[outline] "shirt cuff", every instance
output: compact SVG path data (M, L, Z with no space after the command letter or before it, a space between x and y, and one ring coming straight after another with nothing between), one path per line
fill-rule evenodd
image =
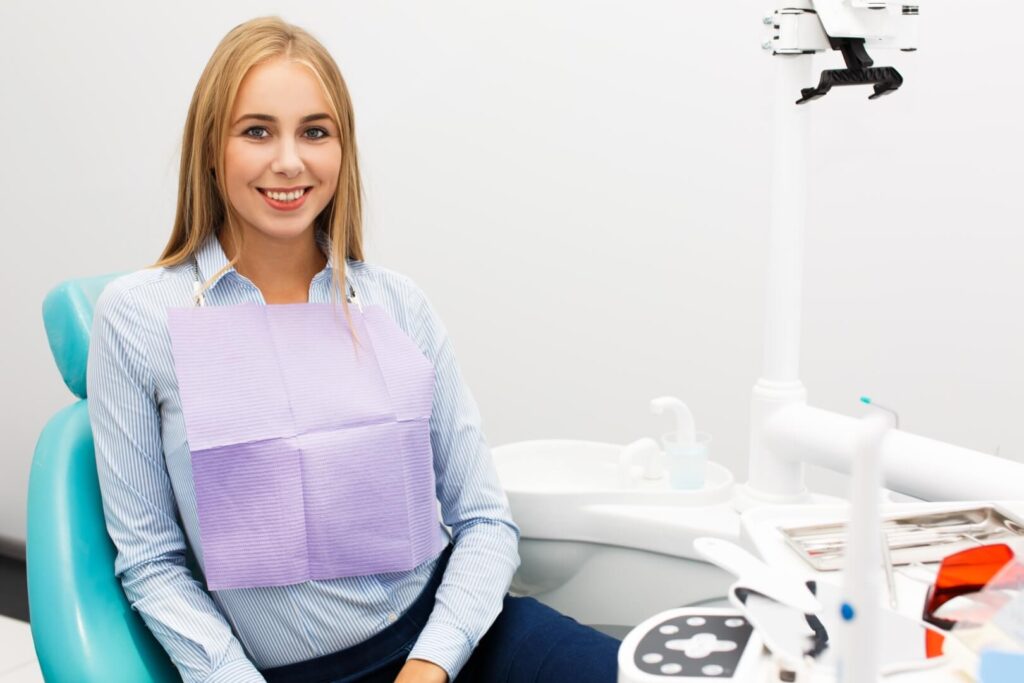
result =
M207 683L265 683L265 679L248 659L243 658L227 661L219 667L206 679Z
M449 683L453 681L469 659L473 649L473 644L468 641L466 635L457 627L433 622L429 621L421 632L407 659L421 659L429 661L439 666L445 670L448 676Z

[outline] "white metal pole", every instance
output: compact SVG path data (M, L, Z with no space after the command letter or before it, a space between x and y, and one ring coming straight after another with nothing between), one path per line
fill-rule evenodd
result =
M847 531L847 549L843 563L842 593L843 597L841 632L843 636L839 654L840 679L845 683L877 683L879 678L881 640L879 603L882 530L879 509L881 494L880 460L882 443L892 424L890 416L876 410L860 420L854 445L850 494L851 508Z
M811 108L794 104L801 90L812 82L812 54L796 55L775 55L776 71L774 98L774 133L772 202L768 257L763 380L785 383L799 381L800 328L802 303L803 245L806 213L807 147Z
M806 208L807 158L810 108L794 104L801 90L813 81L813 54L787 54L772 56L775 63L773 171L765 315L765 343L763 351L763 374L753 389L748 482L742 489L738 502L741 507L759 502L796 502L805 498L803 463L791 459L778 457L769 451L762 437L763 426L775 411L792 404L806 402L806 392L799 378L800 331L802 303L803 247ZM810 3L790 2L787 7Z

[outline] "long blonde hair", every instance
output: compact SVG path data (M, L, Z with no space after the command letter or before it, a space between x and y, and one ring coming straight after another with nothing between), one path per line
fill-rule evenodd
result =
M230 125L230 116L242 80L252 67L280 56L308 67L321 87L338 127L342 152L340 172L334 198L314 220L314 231L328 235L334 262L332 297L344 289L346 258L363 260L362 235L362 188L358 166L352 106L347 87L336 63L321 43L304 30L273 16L252 19L232 29L217 46L199 79L188 111L182 142L177 207L172 233L155 267L173 266L188 260L221 225L229 231L231 242L236 248L234 256L223 268L201 285L203 291L221 274L236 264L242 249L242 231L237 213L227 200L224 166L224 151ZM340 300L351 327L347 299L341 295Z

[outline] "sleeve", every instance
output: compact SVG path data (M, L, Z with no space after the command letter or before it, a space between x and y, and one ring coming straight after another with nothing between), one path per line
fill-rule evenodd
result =
M159 410L155 400L154 383L131 289L114 280L104 291L97 302L92 329L87 370L88 408L94 436L97 469L107 530L117 550L114 570L133 609L137 610L180 672L184 682L248 682L265 680L246 656L241 645L206 590L193 577L185 562L186 541L176 516L177 507L162 452Z
M518 553L519 529L512 519L507 498L499 482L492 455L485 441L479 411L459 371L451 342L443 325L419 289L418 335L426 354L435 365L435 385L430 425L437 493L444 523L452 528L454 548L436 596L434 609L408 657L430 661L442 667L452 682L502 609L503 600L520 561Z

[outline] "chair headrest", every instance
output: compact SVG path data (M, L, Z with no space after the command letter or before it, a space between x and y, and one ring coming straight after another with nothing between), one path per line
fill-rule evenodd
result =
M46 296L43 303L43 320L51 352L65 383L74 395L80 398L86 398L86 372L90 335L96 301L106 285L122 273L67 280L53 288Z

